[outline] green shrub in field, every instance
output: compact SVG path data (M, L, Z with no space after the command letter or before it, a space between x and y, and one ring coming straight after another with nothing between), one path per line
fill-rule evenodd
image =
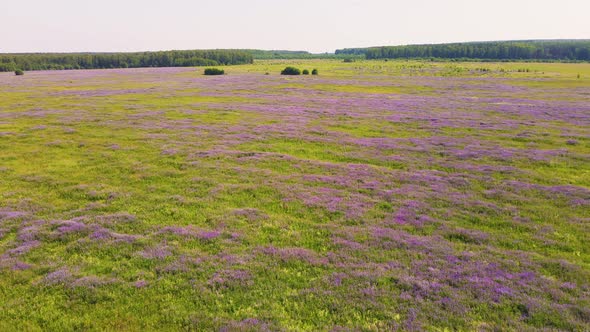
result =
M298 68L292 67L288 66L290 67L286 67L282 72L281 70L281 75L300 75L301 73L301 72Z
M18 69L16 70L15 71L15 75L20 76L24 75L24 72L22 70Z
M313 69L311 73L313 75L318 75L318 70L317 69Z
M350 63L354 62L354 59L350 58L346 58L342 61L346 63Z
M304 75L309 75L309 70L305 69L302 71L303 76Z
M224 70L216 68L206 68L204 72L204 75L223 75L225 73Z

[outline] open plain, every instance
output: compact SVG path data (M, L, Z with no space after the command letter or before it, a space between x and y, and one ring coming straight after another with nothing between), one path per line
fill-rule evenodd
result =
M590 64L495 63L406 61L270 60L247 65L222 67L227 75L210 77L197 68L157 68L28 72L23 76L0 72L0 330L276 330L380 331L385 330L589 330L590 320ZM319 76L284 77L278 74L287 65L319 70Z

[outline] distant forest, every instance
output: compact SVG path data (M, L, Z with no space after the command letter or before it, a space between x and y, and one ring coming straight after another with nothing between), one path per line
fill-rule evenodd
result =
M364 55L353 55L328 53L316 54L305 51L267 50L244 49L242 50L199 50L177 51L144 52L130 53L30 53L0 54L0 72L20 70L30 71L35 70L91 69L154 67L181 67L202 66L235 65L252 63L254 59L331 59L356 58L364 58Z
M244 50L196 50L120 53L34 53L0 54L0 72L22 70L28 71L35 70L127 68L150 67L180 67L252 64L254 59L344 59L348 60L356 58L377 59L412 58L425 58L466 60L470 59L483 61L487 60L496 61L526 60L537 61L590 61L590 40L536 40L534 41L510 41L415 45L341 49L333 53L313 54L305 51L263 50L248 49Z
M232 65L253 63L252 53L240 50L190 50L185 51L138 52L134 53L39 53L17 54L0 54L0 71L31 70L88 69L123 68L154 67L177 67L200 66Z
M315 58L318 56L315 54L313 54L306 51L297 51L275 50L263 50L247 49L243 50L251 54L254 59L298 59Z
M336 51L336 55L363 55L368 59L421 58L460 59L505 60L533 60L556 61L590 61L590 40L537 40L533 41L509 41L436 44L358 48L341 49Z

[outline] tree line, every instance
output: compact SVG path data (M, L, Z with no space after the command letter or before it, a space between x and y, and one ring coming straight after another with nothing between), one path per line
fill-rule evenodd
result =
M139 52L133 53L44 53L0 54L0 71L31 70L89 69L122 68L155 67L176 67L232 65L253 63L253 57L250 52L238 50L188 50L182 51Z
M317 56L306 51L299 51L277 50L265 50L247 49L243 51L250 52L255 59L302 59L313 58Z
M364 55L353 56L346 54L324 53L312 53L305 51L272 50L265 50L247 49L243 51L249 52L253 55L254 59L258 60L279 59L292 59L296 60L301 59L332 59L359 58L364 58Z
M81 69L127 68L150 67L176 67L209 66L244 64L252 63L254 59L341 59L350 57L352 55L328 53L314 54L304 51L266 50L245 49L243 50L199 50L123 53L36 53L0 54L0 72L20 70L48 70ZM358 58L364 58L364 55L352 56Z
M537 60L560 61L590 61L590 40L538 40L534 41L514 41L480 42L440 44L420 45L392 46L361 48L353 48L337 50L335 54L364 55L368 59L399 58L419 58L476 59L499 60Z

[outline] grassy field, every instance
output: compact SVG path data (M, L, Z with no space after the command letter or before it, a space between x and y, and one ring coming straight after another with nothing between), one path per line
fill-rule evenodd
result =
M407 61L360 61L346 64L338 60L266 61L248 65L223 67L227 76L202 76L203 68L166 68L30 72L22 76L0 72L0 331L145 330L305 331L474 330L546 330L585 331L590 327L590 64L494 63L446 63ZM319 76L284 77L278 74L286 65L319 70Z

